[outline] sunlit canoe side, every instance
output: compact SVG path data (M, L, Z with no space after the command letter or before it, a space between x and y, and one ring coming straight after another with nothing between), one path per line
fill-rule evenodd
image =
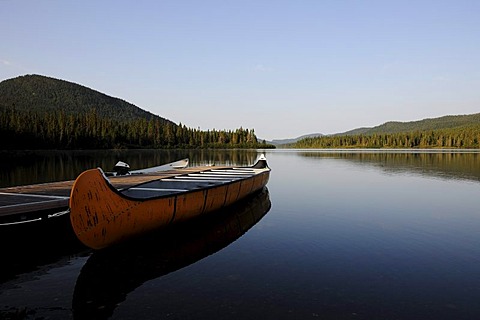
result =
M248 167L211 168L202 171L194 172L190 169L187 173L144 183L124 189L118 190L110 184L108 179L100 168L88 170L79 175L72 188L70 198L70 218L73 229L79 240L87 246L94 249L101 249L135 236L175 223L187 220L205 213L225 207L263 188L269 180L270 169L267 164L266 159L262 156L255 165Z

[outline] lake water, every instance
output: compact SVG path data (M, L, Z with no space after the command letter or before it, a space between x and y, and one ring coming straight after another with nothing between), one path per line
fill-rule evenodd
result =
M19 258L2 259L3 276L0 285L0 318L21 319L309 319L478 319L480 315L480 158L479 151L359 151L252 150L248 151L160 151L20 153L4 155L0 174L2 186L73 178L86 167L112 167L117 160L124 160L136 169L189 156L193 164L252 164L260 152L264 152L272 170L267 190L210 217L142 238L108 250L93 252L80 246L58 249L62 241L52 242L47 248L35 249L35 253L16 252ZM12 244L1 243L5 249Z

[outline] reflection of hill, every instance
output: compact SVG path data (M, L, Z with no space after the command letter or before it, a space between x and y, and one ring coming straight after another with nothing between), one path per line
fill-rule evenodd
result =
M116 306L126 299L127 294L147 281L164 275L189 265L224 248L240 237L249 229L262 219L269 210L271 205L267 188L256 195L218 212L145 237L141 239L104 250L96 252L90 257L82 269L76 283L73 300L74 319L106 319L112 315Z
M408 172L416 174L441 178L480 181L480 153L452 152L444 151L434 152L430 151L424 152L420 151L416 152L408 151L369 151L361 150L363 151L329 152L303 152L298 154L302 156L310 158L330 158L341 159L357 163L361 163L378 167L387 172L395 173L396 172Z

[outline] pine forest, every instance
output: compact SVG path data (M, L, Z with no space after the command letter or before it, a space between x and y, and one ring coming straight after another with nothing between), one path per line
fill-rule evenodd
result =
M183 125L177 125L154 117L149 120L142 118L121 121L99 116L94 108L88 113L68 114L62 111L53 111L41 113L33 111L18 111L14 109L5 109L0 111L0 134L2 138L2 145L0 149L109 149L136 148L266 148L271 146L257 140L254 130L240 128L233 131L219 130L210 130L204 131L188 128Z
M421 131L419 130L407 132L391 133L382 133L326 136L303 139L289 146L293 148L449 148L478 149L480 146L480 124L476 124L453 128Z

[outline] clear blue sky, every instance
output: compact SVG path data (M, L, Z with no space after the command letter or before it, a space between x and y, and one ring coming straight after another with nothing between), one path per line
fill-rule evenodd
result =
M391 120L408 121L451 114L467 114L480 112L480 0L427 1L312 0L271 1L253 0L184 1L180 0L150 1L84 1L0 0L0 81L26 74L39 74L75 82L127 101L175 122L202 129L217 129L254 128L258 137L268 139L294 137L309 133L336 133L363 126L374 126Z

